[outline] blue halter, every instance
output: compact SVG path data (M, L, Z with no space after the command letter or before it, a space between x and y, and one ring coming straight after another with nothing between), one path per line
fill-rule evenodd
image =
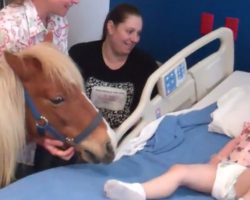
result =
M47 118L39 113L34 104L30 96L27 91L28 90L24 90L25 100L26 104L30 110L34 119L36 120L36 127L38 132L40 136L44 136L46 131L53 137L72 146L76 145L77 144L81 141L83 140L90 135L91 132L99 125L103 118L102 117L101 113L99 112L89 125L89 126L82 131L79 135L74 138L71 138L63 135L56 130L49 122Z

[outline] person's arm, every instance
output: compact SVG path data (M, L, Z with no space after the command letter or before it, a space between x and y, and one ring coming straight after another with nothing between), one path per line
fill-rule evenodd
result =
M229 155L233 150L238 143L239 145L240 139L241 136L239 136L235 138L230 140L219 152L213 155L212 156L210 160L211 165L212 164L216 164L220 162L222 160L228 157Z
M157 64L155 59L151 55L144 51L140 49L139 50L139 56L138 58L141 62L142 67L141 70L140 68L141 72L145 78L145 82L143 82L143 86L145 86L147 79L159 68L158 64ZM151 97L152 98L158 93L157 88L156 86L155 86L152 92Z

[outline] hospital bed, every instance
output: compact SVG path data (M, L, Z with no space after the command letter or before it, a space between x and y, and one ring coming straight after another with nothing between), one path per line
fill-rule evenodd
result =
M250 84L250 74L246 72L233 71L234 65L234 48L232 32L226 28L221 28L196 41L185 48L165 63L154 73L150 77L144 89L142 97L139 105L135 111L117 130L118 137L121 138L124 133L131 130L130 135L124 139L117 151L117 155L125 154L111 164L107 165L101 164L78 164L50 169L27 177L17 181L0 190L0 199L9 200L57 199L84 200L97 200L106 199L103 192L103 186L105 181L111 178L119 179L124 181L133 182L144 181L161 174L172 165L176 163L203 163L208 161L211 155L219 150L229 139L226 135L208 132L208 125L211 121L211 114L217 107L216 102L219 97L233 87L248 84ZM186 57L215 40L220 40L220 46L218 50L201 60L187 70L185 60ZM209 200L214 199L209 195L193 191L183 187L177 190L175 194L165 199L182 200ZM148 137L140 151L130 153L126 148L133 144L144 134L148 135L148 131L154 133ZM176 75L175 69L179 67L184 70L181 76L169 89L165 87L169 78ZM158 84L160 91L158 95L152 99L149 98L155 84ZM177 110L183 111L173 112Z

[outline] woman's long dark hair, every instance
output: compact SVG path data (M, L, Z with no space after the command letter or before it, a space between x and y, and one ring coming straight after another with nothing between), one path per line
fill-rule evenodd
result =
M112 9L108 14L104 22L103 29L102 37L102 41L104 41L106 37L107 33L107 24L110 20L116 25L117 25L125 21L128 16L133 15L142 17L141 16L141 14L139 10L134 6L129 4L123 3L124 4L120 4Z

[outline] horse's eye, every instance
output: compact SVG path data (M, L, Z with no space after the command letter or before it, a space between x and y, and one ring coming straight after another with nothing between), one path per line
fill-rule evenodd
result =
M50 101L54 104L59 104L63 102L64 100L64 98L60 96L56 96L55 98L50 99Z

